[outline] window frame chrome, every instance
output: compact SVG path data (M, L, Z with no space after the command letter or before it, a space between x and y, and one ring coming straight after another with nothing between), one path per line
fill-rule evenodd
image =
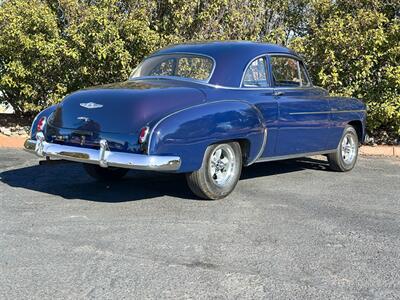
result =
M257 89L263 89L272 88L271 83L268 65L269 64L269 60L267 54L264 54L257 56L251 60L250 61L246 66L244 72L243 72L240 84L240 88L247 89L252 89L250 90ZM263 62L265 70L266 76L266 80L267 86L265 87L254 87L248 86L244 84L244 80L247 72L253 63L260 59L263 59Z

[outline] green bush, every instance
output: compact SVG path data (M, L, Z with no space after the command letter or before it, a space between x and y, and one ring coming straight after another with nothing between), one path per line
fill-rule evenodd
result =
M83 87L126 79L131 70L144 56L168 44L196 40L221 40L234 39L268 41L290 46L302 54L308 63L314 83L328 89L332 94L362 98L369 106L368 131L377 137L384 132L393 138L400 134L400 22L399 18L400 4L398 0L312 0L204 0L200 1L168 0L0 0L0 90L3 94L3 99L12 104L19 114L32 114L60 100L66 94Z
M64 95L80 88L98 84L126 79L131 70L143 57L159 47L159 37L157 33L150 30L142 8L121 7L118 0L98 1L94 4L89 1L74 1L8 0L0 8L0 90L3 91L5 100L12 104L18 113L34 113L52 104L59 102Z
M314 78L315 83L328 89L332 94L356 97L364 100L368 106L368 130L373 135L378 136L380 132L386 131L394 137L400 135L400 20L397 15L399 6L385 2L370 0L353 2L345 0L332 3L328 1L319 1L314 7L308 25L307 33L303 36L292 40L292 47L304 54Z

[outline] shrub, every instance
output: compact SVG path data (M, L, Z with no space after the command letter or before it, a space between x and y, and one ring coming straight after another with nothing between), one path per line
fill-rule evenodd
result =
M307 34L292 41L292 46L304 54L316 83L328 89L332 94L355 97L362 99L368 104L368 129L371 134L377 136L379 132L386 131L394 138L400 134L400 64L400 20L396 15L398 10L394 4L371 0L364 1L318 1L313 8L312 18L309 22Z
M13 105L17 112L22 113L37 112L50 105L59 102L65 94L81 88L102 83L126 79L133 66L137 64L144 56L159 47L159 35L149 29L146 19L141 16L144 12L140 8L120 7L117 0L90 2L92 1L71 1L11 0L5 2L0 8L0 89L4 94L4 99Z
M3 94L3 99L11 103L19 114L34 113L52 104L60 101L65 94L84 87L126 79L130 71L146 55L168 44L193 40L220 40L235 39L269 41L291 46L305 57L315 83L327 89L333 94L361 98L369 105L368 131L376 136L383 132L394 138L400 134L400 23L399 15L400 5L398 0L381 1L377 0L206 0L198 1L164 0L0 0L0 90Z

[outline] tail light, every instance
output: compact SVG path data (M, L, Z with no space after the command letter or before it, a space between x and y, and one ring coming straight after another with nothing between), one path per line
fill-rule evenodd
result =
M149 132L149 127L147 126L145 127L143 127L140 131L139 138L138 140L139 144L143 144L146 140Z
M37 124L36 131L36 132L40 132L44 130L46 123L46 117L42 117L42 119L41 117Z

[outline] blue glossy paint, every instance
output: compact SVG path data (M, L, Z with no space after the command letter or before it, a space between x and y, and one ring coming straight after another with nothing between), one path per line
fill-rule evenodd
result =
M187 83L183 85L175 81L154 81L131 81L78 91L66 97L62 103L58 106L53 118L52 123L56 127L85 130L97 132L116 133L138 133L142 127L146 125L149 121L161 118L165 115L183 108L199 104L205 101L205 95L193 84ZM104 106L100 108L88 109L79 104L92 102ZM89 119L88 123L85 118Z
M268 53L280 53L296 55L294 51L282 46L271 44L251 42L244 41L240 42L234 41L218 42L201 43L193 43L171 46L157 51L154 55L175 53L180 52L206 55L211 57L215 60L216 64L214 72L208 83L230 87L238 87L240 84L243 72L248 63L249 62L254 59L254 57Z
M324 93L312 88L297 89L278 89L284 95L275 97L279 108L279 119L278 123L279 131L274 155L279 156L302 153L323 151L322 150L327 149L327 142L330 132L330 117L329 113L322 113L330 111L329 101L324 97Z
M184 158L180 171L185 172L200 169L204 152L209 145L215 143L223 141L240 140L246 140L251 146L245 155L250 160L254 159L258 152L261 150L263 138L263 129L262 118L259 114L250 104L240 101L227 101L225 100L196 106L183 110L168 117L157 124L151 137L149 148L149 154L156 154L162 153L166 155L173 154Z
M240 140L244 146L244 165L252 162L261 155L262 158L320 151L331 150L337 147L345 126L352 121L360 125L360 139L365 137L365 105L357 99L330 97L326 91L318 87L292 88L276 88L271 81L268 88L246 89L240 87L242 77L246 67L255 57L266 54L267 62L269 53L278 53L298 57L295 53L287 48L268 44L245 42L214 42L210 43L178 45L159 50L154 55L183 52L207 55L215 60L215 69L208 83L172 78L144 78L81 90L69 95L58 106L50 108L39 114L49 116L49 123L45 131L47 141L79 147L98 148L100 139L107 139L111 151L163 155L181 156L182 164L179 172L190 172L200 168L205 150L210 144L233 140ZM138 140L139 130L145 126L150 126L151 136L147 144L139 145ZM104 106L96 109L85 109L79 104L93 102ZM263 149L264 132L267 128L267 139Z
M30 137L31 139L35 140L36 138L36 128L39 121L42 117L46 117L47 118L54 112L57 107L56 105L53 105L40 112L34 119L34 120L31 126Z

